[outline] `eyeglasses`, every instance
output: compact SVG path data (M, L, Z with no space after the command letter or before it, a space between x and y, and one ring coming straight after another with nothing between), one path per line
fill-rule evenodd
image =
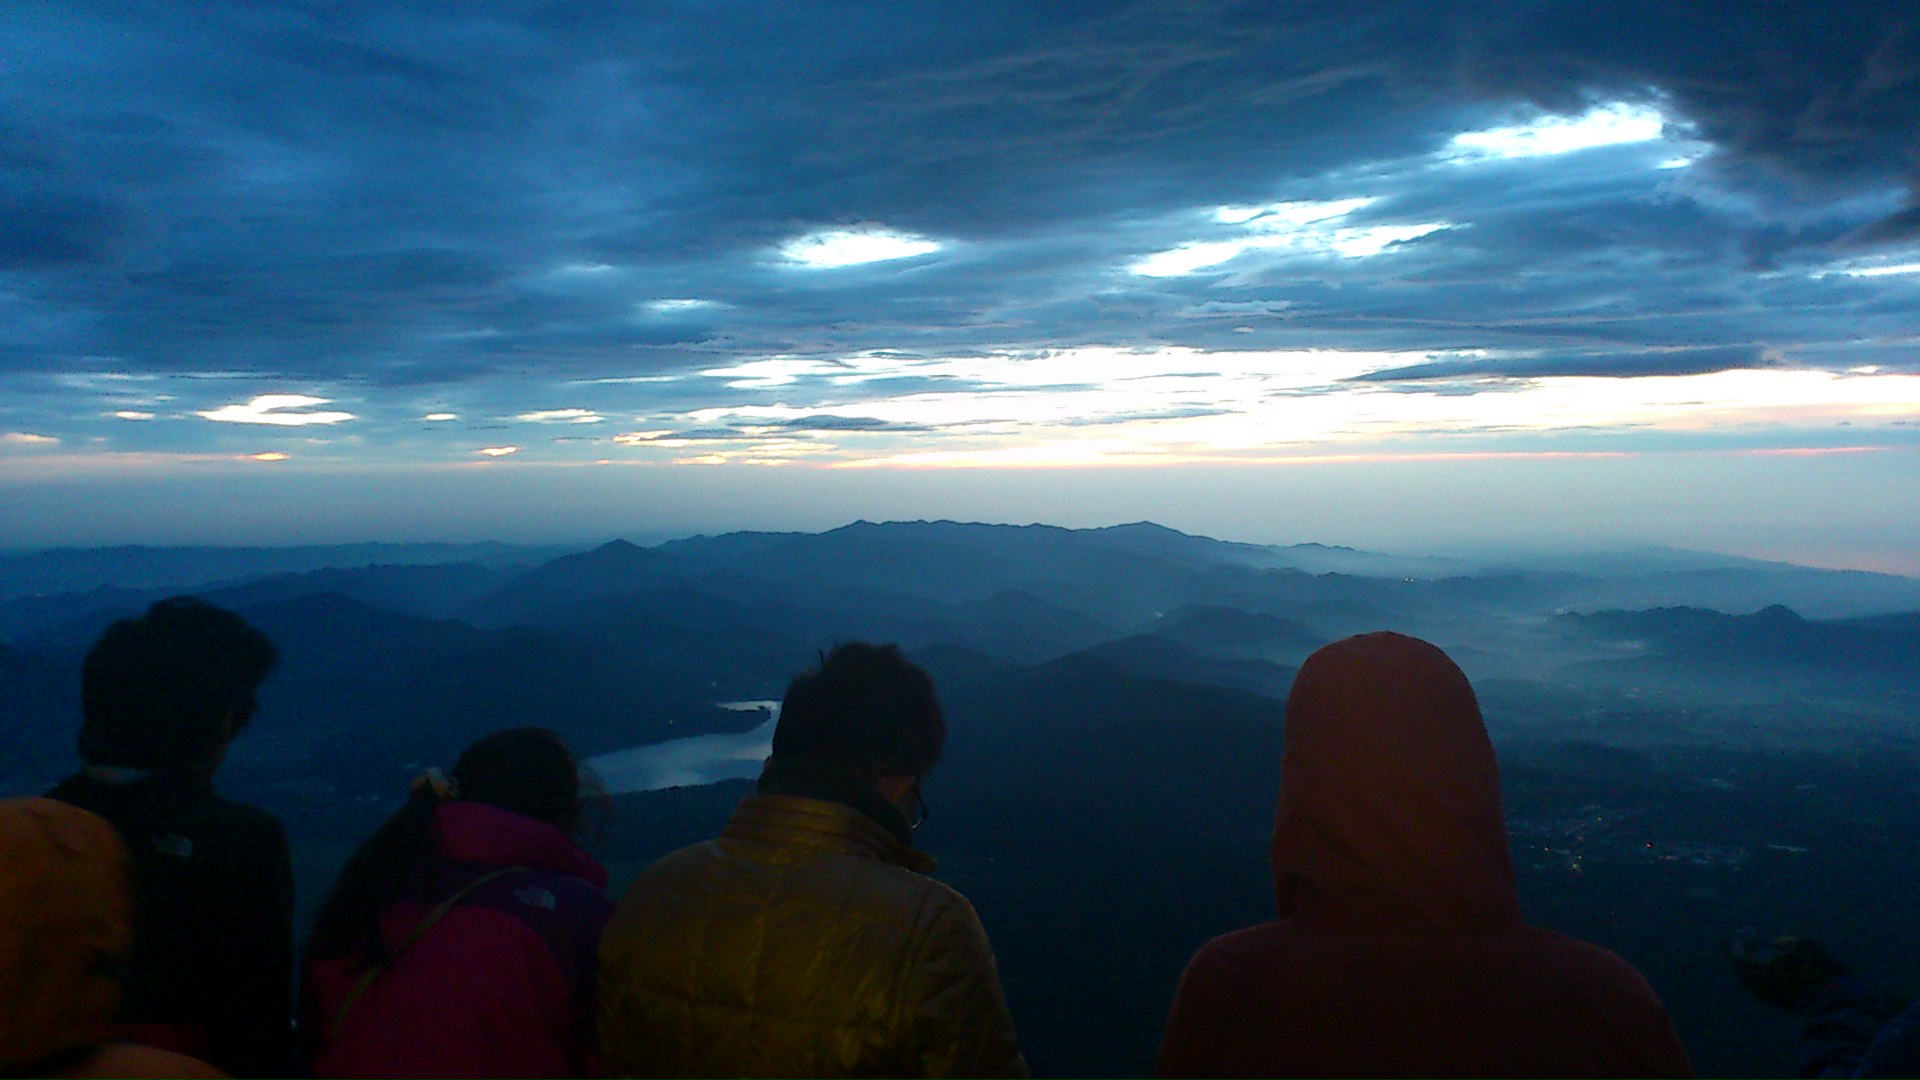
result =
M917 831L926 821L931 814L924 793L922 784L916 781L914 792L915 802L915 812L910 824L910 830Z

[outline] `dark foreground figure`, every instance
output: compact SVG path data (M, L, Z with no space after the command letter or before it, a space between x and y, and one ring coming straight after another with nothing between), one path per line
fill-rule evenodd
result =
M1801 1053L1794 1075L1801 1077L1920 1077L1920 1005L1870 988L1814 940L1784 936L1765 943L1743 933L1729 942L1730 958L1744 986L1761 1002L1804 1017Z
M1691 1066L1658 998L1631 965L1599 947L1521 922L1500 798L1497 766L1472 689L1459 669L1435 646L1398 634L1374 633L1329 644L1303 665L1288 699L1280 803L1271 850L1280 919L1215 939L1194 956L1179 986L1157 1068L1162 1076L1690 1076Z
M130 854L138 925L119 1020L129 1038L205 1059L236 1076L280 1076L289 1069L293 886L287 841L281 823L267 812L221 798L211 782L232 743L254 715L256 690L277 660L276 649L265 636L232 613L188 597L157 602L142 617L114 622L88 654L83 665L83 723L78 748L85 767L48 794L98 814L116 827Z
M0 972L0 1076L209 1078L223 1075L198 1059L114 1039L112 1022L122 994L118 978L133 944L132 901L127 881L127 851L112 826L98 816L50 799L13 799L0 803Z
M973 908L959 893L927 876L933 861L912 847L912 828L924 811L919 787L941 751L945 730L930 678L891 647L851 644L836 649L789 687L758 793L743 802L718 839L668 855L641 874L621 902L603 943L601 1037L608 1073L632 1076L998 1077L1026 1075L988 941Z
M595 968L599 938L613 907L605 892L607 872L569 838L582 812L578 766L560 737L545 729L507 729L481 738L463 752L450 778L433 771L419 779L406 804L351 856L315 925L302 987L302 1032L317 1077L570 1077L594 1075Z

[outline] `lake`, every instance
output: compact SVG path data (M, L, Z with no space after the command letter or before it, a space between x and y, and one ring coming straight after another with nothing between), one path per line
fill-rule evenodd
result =
M767 720L749 731L698 735L630 748L593 757L585 763L598 775L608 794L613 795L710 784L725 780L758 777L769 750L781 703L771 700L719 702L721 708L744 712L764 712Z

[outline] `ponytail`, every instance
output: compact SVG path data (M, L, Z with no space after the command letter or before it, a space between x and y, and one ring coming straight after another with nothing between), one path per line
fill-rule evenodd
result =
M415 780L405 804L351 855L318 915L307 947L311 958L332 959L358 954L358 960L368 965L382 964L389 958L377 925L381 909L398 897L415 865L434 850L433 824L437 806L458 796L456 784L437 769L430 769Z

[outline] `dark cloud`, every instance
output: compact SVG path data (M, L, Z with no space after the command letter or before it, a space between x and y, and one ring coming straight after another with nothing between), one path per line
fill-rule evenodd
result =
M1717 149L1722 165L1734 170L1757 167L1842 191L1873 183L1908 185L1910 197L1920 178L1920 12L1907 0L1794 0L1703 5L1649 3L1642 0L1559 1L1485 10L1463 37L1460 68L1469 86L1496 97L1520 94L1546 107L1566 111L1596 97L1643 94L1650 88L1662 95Z
M1755 345L1639 353L1557 353L1526 357L1445 360L1372 372L1349 380L1357 382L1384 382L1478 378L1543 378L1561 376L1637 377L1705 374L1736 369L1773 366Z
M124 208L79 194L43 191L31 192L0 192L0 270L31 271L90 265L111 261L130 224Z
M1914 206L1873 222L1840 238L1842 244L1849 247L1871 248L1883 245L1899 243L1913 244L1920 241L1920 206ZM1916 88L1916 96L1920 96L1920 88Z
M1911 4L1450 3L932 3L849 11L840 5L391 4L126 6L77 2L21 6L0 56L10 78L32 86L0 127L0 373L239 371L268 388L340 386L463 396L498 414L562 381L682 377L584 393L593 408L657 414L713 399L725 383L696 373L769 354L827 358L878 348L928 355L1073 347L1487 349L1533 357L1675 357L1886 337L1905 317L1884 286L1811 277L1838 254L1914 242L1920 211L1898 201L1920 158L1920 41ZM1374 196L1354 225L1447 221L1452 227L1373 258L1261 250L1189 279L1146 279L1125 269L1146 255L1218 235L1214 205ZM1454 168L1429 159L1462 129L1516 121L1525 102L1568 113L1620 96L1661 101L1713 147L1702 167L1659 173L1646 146ZM950 246L927 258L819 272L782 265L776 246L812 227L864 223L926 234ZM967 389L966 380L906 376L728 395L821 408L876 395ZM1845 367L1846 349L1780 352ZM667 299L710 301L707 307L649 308Z
M924 425L895 422L873 417L849 416L829 414L811 414L782 420L770 426L796 431L847 432L881 432L904 433L930 430Z

